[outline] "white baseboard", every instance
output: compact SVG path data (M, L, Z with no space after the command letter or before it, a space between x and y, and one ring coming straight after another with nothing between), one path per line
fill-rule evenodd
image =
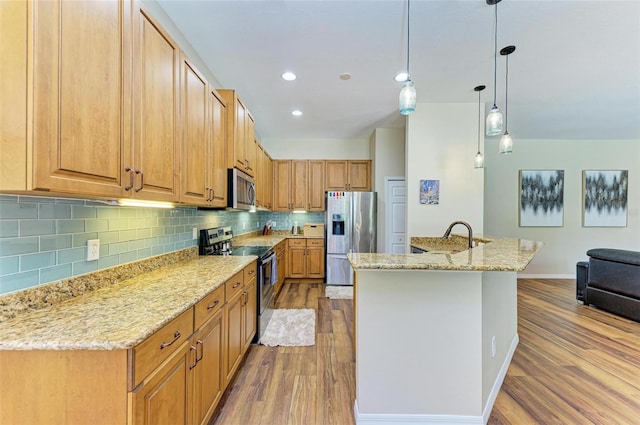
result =
M517 276L519 278L543 279L576 279L576 275L574 274L532 274L518 273Z
M479 416L435 415L413 414L360 414L358 410L357 399L354 405L354 415L356 424L359 425L371 424L376 425L452 425L483 424L483 418Z
M418 414L364 414L359 412L357 399L354 404L354 417L356 425L365 425L369 424L376 425L458 425L477 424L482 425L487 423L496 399L498 395L515 351L519 342L519 336L516 334L513 339L493 386L484 409L482 416L444 415Z
M493 385L483 412L483 422L485 425L488 421L496 399L499 393L516 349L519 342L519 336L517 333L513 339L499 372Z

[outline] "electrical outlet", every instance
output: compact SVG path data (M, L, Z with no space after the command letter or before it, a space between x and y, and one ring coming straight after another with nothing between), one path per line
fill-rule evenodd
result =
M256 228L259 228L260 227L259 222L258 220L256 223Z
M245 230L246 228L246 223L243 222L242 225L242 230Z
M198 231L196 227L195 226L192 230L192 239L195 240L198 238Z
M96 239L92 240L87 240L87 253L86 260L89 261L99 260L100 243L99 239Z
M272 228L275 229L277 225L276 222L277 221L272 221Z

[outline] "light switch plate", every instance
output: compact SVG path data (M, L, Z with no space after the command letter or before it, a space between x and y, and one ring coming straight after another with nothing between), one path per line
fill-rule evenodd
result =
M98 239L95 239L91 240L87 240L87 255L86 260L89 261L94 261L99 259L100 244L100 240Z
M197 229L195 226L192 230L192 239L195 240L198 238Z

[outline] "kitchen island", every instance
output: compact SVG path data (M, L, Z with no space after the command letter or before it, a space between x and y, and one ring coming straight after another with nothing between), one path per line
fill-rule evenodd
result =
M427 252L420 254L349 254L348 258L356 274L354 291L356 364L356 399L354 411L357 424L391 425L399 423L422 424L486 424L518 343L517 324L517 272L523 270L542 246L541 242L518 239L477 239L471 249L461 245L457 236L440 244L440 238L412 238L411 246Z

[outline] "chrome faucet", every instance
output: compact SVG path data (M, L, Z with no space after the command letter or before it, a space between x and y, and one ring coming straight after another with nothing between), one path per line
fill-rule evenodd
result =
M467 223L463 221L456 221L452 223L451 223L443 236L443 239L447 239L450 237L452 229L455 225L460 224L464 225L468 230L468 245L469 249L473 248L473 232L471 226Z

